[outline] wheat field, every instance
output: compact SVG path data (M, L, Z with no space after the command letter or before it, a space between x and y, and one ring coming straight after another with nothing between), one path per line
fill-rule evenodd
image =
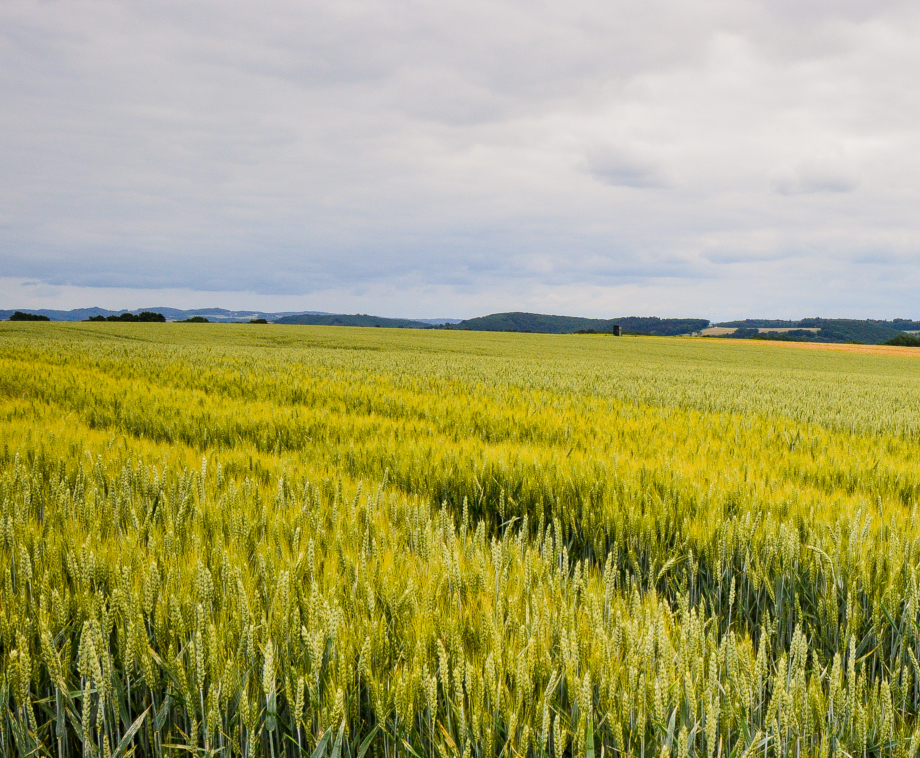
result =
M0 330L0 745L3 756L316 756L573 757L916 756L920 745L920 468L920 364L911 356L842 353L706 340L243 325L3 323Z

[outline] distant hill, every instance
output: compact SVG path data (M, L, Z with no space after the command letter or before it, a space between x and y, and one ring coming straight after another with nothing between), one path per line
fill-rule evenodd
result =
M709 324L708 319L663 319L655 317L626 317L610 319L595 319L567 316L549 315L519 312L493 314L463 321L449 328L476 331L496 331L565 334L591 330L601 333L611 331L614 325L619 325L624 333L629 333L668 336L692 333L706 328Z
M219 308L181 309L166 307L149 307L132 310L111 310L95 307L70 310L22 309L28 313L45 316L54 321L85 321L92 317L118 316L125 313L137 314L146 311L161 313L169 321L184 321L197 316L219 323L244 323L257 319L264 319L270 322L327 325L380 326L423 328L460 323L460 319L439 318L433 319L392 319L362 315L347 315L316 311L267 312L248 310L233 311ZM15 311L11 310L0 310L0 320L8 320ZM289 318L302 319L293 321Z
M226 323L231 322L247 322L254 319L264 318L268 321L274 321L279 318L302 313L303 312L265 312L248 310L234 311L218 308L207 308L186 310L169 308L148 308L142 310L149 310L162 313L169 321L183 321L196 316L207 318L211 322ZM317 312L309 311L310 315L330 315L325 312Z
M116 316L126 313L138 314L145 311L161 313L169 321L183 321L198 315L212 322L247 322L253 319L264 318L269 321L304 312L289 312L271 313L255 311L234 311L218 308L209 308L185 310L166 307L148 307L131 310L111 310L95 307L70 310L22 309L26 312L46 316L53 321L83 321L95 316ZM8 320L14 310L0 310L0 320ZM312 315L331 315L324 312L306 312Z
M365 314L337 314L316 311L290 312L233 311L219 308L179 309L164 307L150 307L133 310L111 310L96 307L70 310L22 309L26 313L44 316L53 321L84 321L92 317L107 317L130 313L135 315L145 311L160 313L169 321L186 321L197 316L218 323L244 323L257 319L280 324L464 330L564 334L579 332L610 333L614 325L619 325L623 333L662 336L675 336L697 333L711 325L707 319L675 319L637 316L601 319L519 312L498 313L464 320L442 318L436 319L409 319L381 317ZM920 321L906 319L876 320L806 318L798 320L752 319L725 322L713 325L742 331L719 336L725 337L817 342L882 344L906 332L920 332ZM0 310L0 320L9 320L14 310ZM783 329L783 333L764 333L756 330Z
M592 329L599 331L609 331L614 322L607 320L517 312L508 312L467 319L455 325L454 329L477 331L490 331L552 333L556 334L571 333L581 330Z
M363 314L298 314L275 319L275 323L280 324L372 327L403 328L428 329L435 328L433 324L415 320L379 317Z
M762 329L792 329L796 330L793 334L775 335L761 333L755 336L761 339L773 339L780 338L785 340L833 343L857 342L863 344L880 344L896 337L906 331L920 330L920 322L898 319L892 321L840 319L806 318L797 321L753 319L721 323L716 326L745 330ZM801 332L797 330L818 328L818 332ZM753 336L745 331L744 336ZM726 333L726 337L737 336Z

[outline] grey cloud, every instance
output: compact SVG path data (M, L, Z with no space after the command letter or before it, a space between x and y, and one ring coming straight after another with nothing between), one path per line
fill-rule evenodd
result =
M499 121L508 116L509 106L504 99L490 90L460 77L456 71L440 69L403 71L393 95L394 102L410 119L429 120L451 126L460 127Z
M658 286L666 279L706 294L738 268L762 273L828 260L855 283L859 251L920 249L920 223L916 219L920 103L910 75L919 63L920 10L907 2L675 2L477 0L304 2L290 0L136 3L114 0L88 4L66 0L50 5L8 0L0 10L0 275L82 287L183 288L217 292L306 293L455 287L465 292L572 291L578 287ZM907 272L917 261L896 256L890 265ZM887 284L864 295L884 303Z
M815 194L820 193L842 193L851 192L856 188L858 183L855 178L832 164L816 162L805 162L794 168L787 166L780 167L770 173L769 180L774 190L783 195Z
M665 187L665 181L660 170L654 164L636 158L621 154L615 150L601 150L591 152L587 159L588 171L597 179L605 184L616 187L628 187L641 189Z

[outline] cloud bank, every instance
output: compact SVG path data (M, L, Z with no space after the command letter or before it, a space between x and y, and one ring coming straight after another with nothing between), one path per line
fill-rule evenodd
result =
M920 317L915 294L920 283L920 89L920 8L911 2L703 0L697 3L576 0L565 3L482 0L290 2L7 1L0 5L0 293L8 307L146 304L356 310L399 316L469 316L492 310L528 309L594 315L840 315Z

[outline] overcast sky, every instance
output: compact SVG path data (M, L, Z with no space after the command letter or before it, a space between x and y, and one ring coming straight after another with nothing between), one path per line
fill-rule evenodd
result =
M511 309L590 316L652 315L712 318L834 316L920 318L920 3L879 0L428 0L269 0L48 2L4 0L0 4L0 307L154 306L301 309L416 317L464 317Z

